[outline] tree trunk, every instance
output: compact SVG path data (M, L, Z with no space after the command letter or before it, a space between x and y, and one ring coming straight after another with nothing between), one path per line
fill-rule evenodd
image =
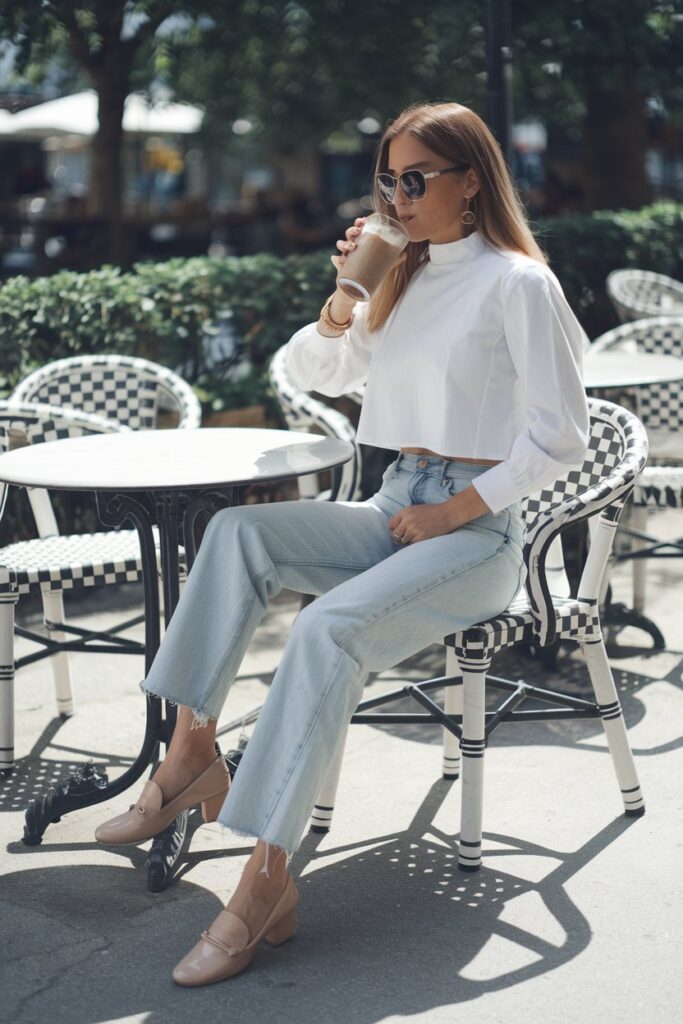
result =
M647 121L644 96L627 85L620 90L604 90L594 83L585 93L586 113L584 118L581 149L586 209L637 209L650 201L650 190L645 171L645 157L647 145Z
M108 66L93 77L99 101L99 126L92 143L92 158L90 188L90 209L102 226L102 262L110 262L121 265L128 265L132 255L131 245L127 241L123 218L123 114L125 101L130 89L130 74L125 65L108 62Z

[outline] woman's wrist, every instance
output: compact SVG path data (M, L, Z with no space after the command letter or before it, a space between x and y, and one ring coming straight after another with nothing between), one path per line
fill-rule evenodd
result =
M469 522L491 511L489 507L483 500L474 486L469 485L466 489L452 497L445 504L448 510L452 531L465 525Z
M329 308L330 313L333 320L338 323L344 323L350 320L356 301L344 293L341 289L337 288L331 297Z
M343 299L334 304L338 297L337 291L323 305L317 327L319 333L327 337L339 337L351 326L354 302L342 293Z

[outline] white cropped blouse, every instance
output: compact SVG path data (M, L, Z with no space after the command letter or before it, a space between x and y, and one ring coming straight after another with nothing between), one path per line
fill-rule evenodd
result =
M496 513L543 487L582 461L587 446L589 427L587 404L581 376L583 331L568 305L555 275L545 266L524 255L492 248L476 231L463 240L429 246L429 258L417 271L380 331L371 332L366 328L367 304L357 303L350 328L339 338L324 337L313 323L302 328L289 341L286 353L288 371L296 386L332 397L366 385L357 436L360 443L391 449L422 447L444 456L501 461L475 478L474 486L490 509Z

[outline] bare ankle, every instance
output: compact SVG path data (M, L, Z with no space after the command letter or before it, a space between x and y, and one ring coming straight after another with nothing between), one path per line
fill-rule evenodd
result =
M288 858L286 851L272 844L259 839L244 872L245 876L265 885L269 883L275 887L283 882L287 874Z

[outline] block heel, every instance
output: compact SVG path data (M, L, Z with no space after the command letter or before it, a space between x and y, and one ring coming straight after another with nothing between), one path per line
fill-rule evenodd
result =
M227 789L201 802L201 812L204 822L211 822L216 821L227 795Z
M282 944L292 938L295 930L296 916L296 908L294 908L276 923L276 925L264 936L266 941L275 946Z

